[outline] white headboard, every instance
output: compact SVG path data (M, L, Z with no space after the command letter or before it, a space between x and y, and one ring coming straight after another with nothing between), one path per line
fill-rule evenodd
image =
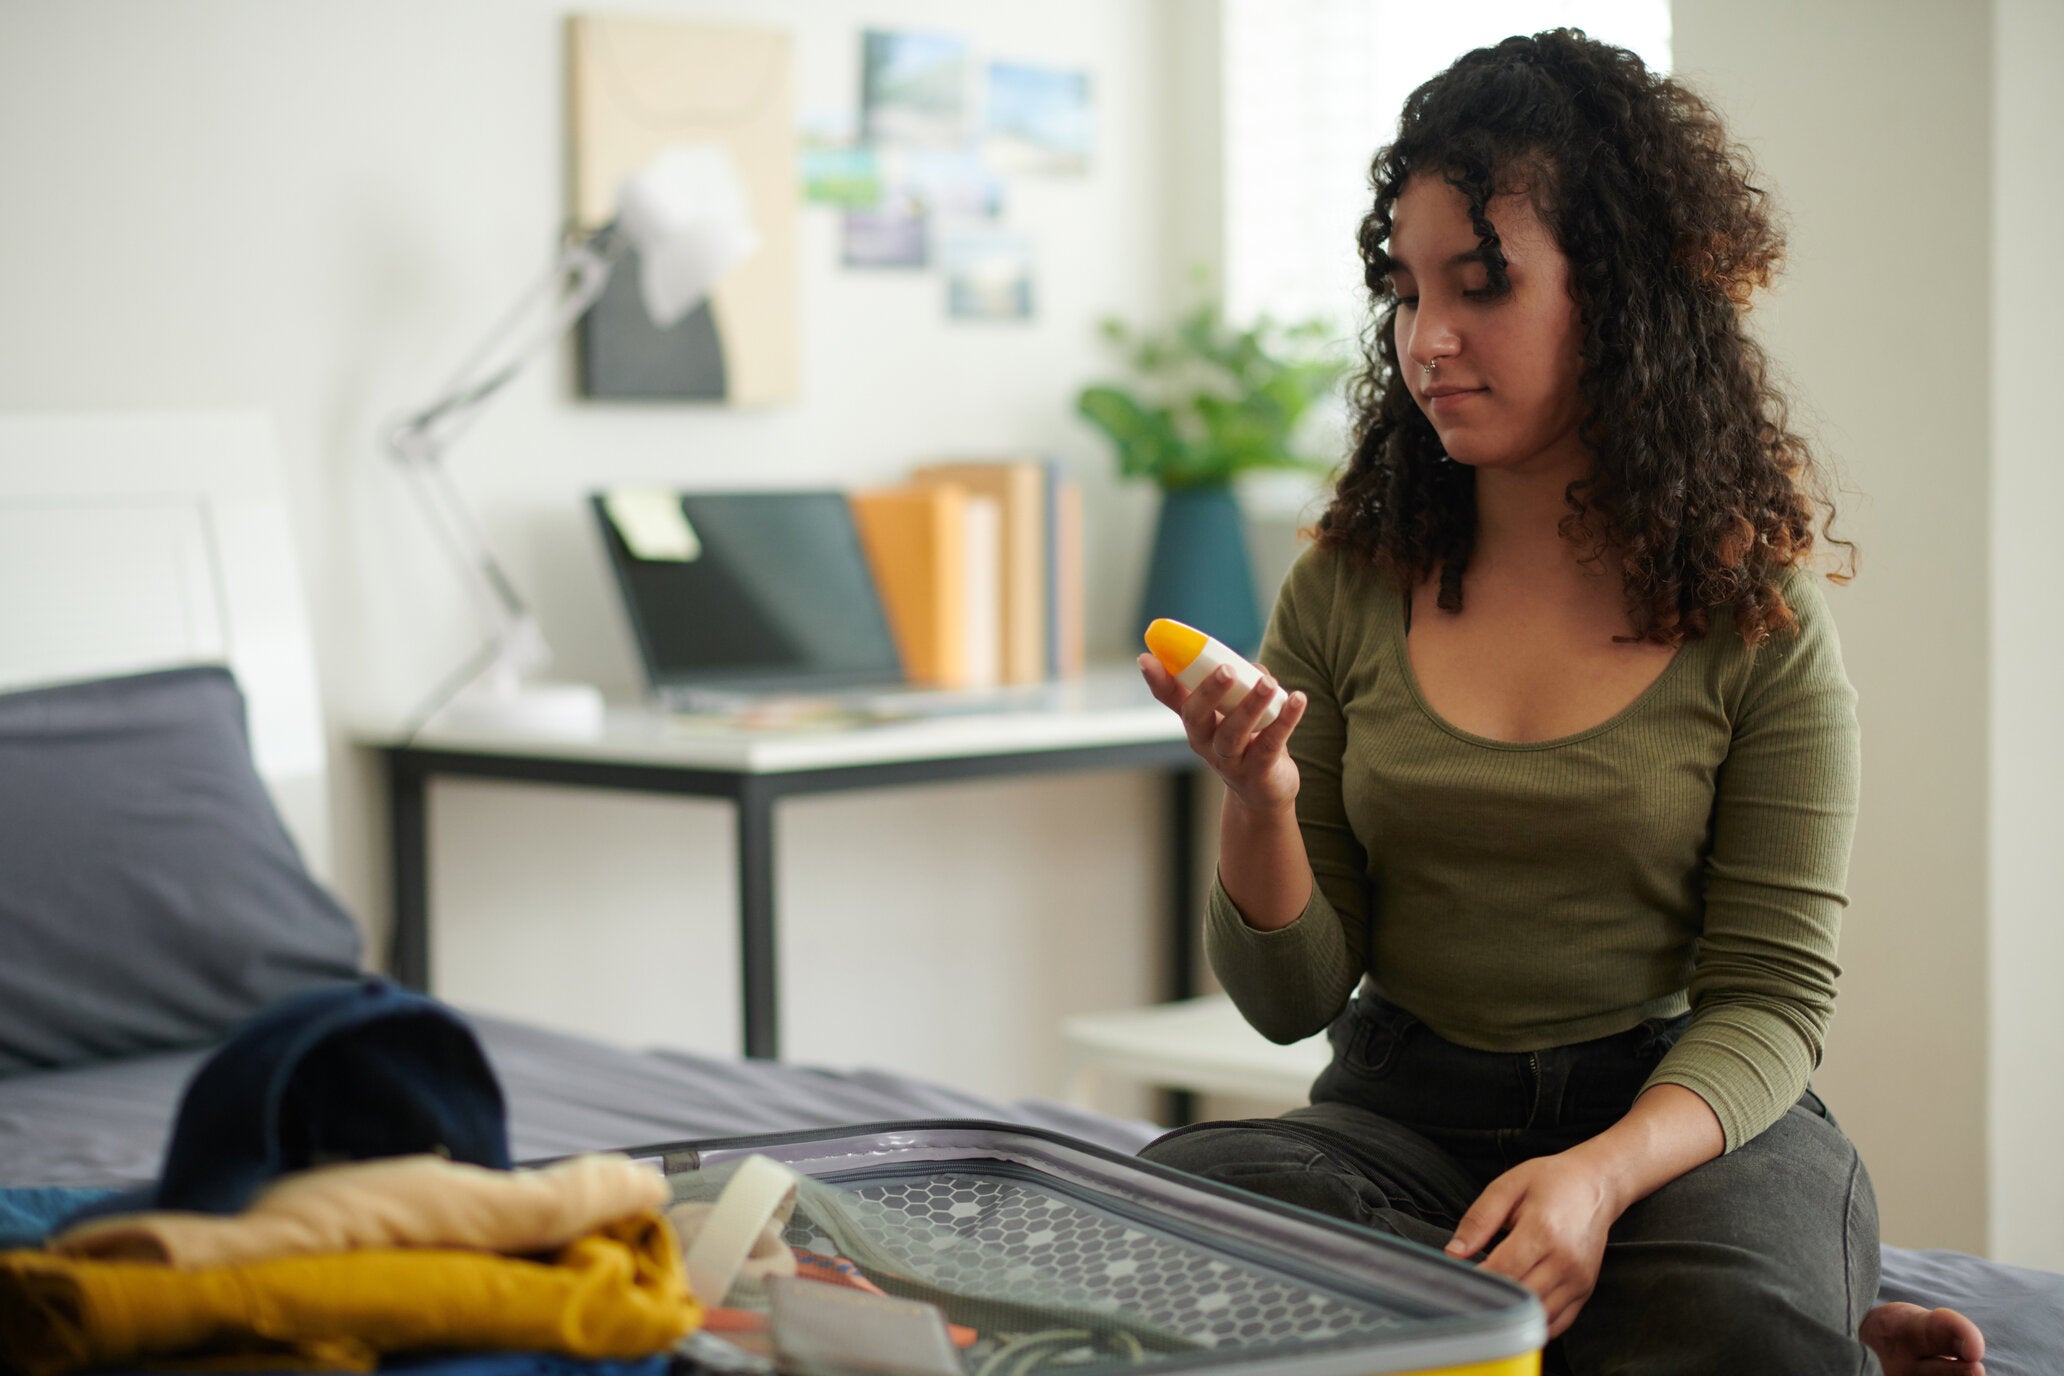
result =
M227 663L247 696L256 764L312 870L327 877L329 857L325 772L326 745L309 625L268 419L257 413L0 414L0 690L198 663Z

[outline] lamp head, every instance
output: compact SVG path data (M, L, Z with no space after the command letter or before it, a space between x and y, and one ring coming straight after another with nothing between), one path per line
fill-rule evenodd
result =
M728 151L714 143L672 146L639 171L626 178L618 191L615 226L636 249L640 264L640 293L648 315L660 328L670 327L708 296L720 278L758 248L760 242L752 224L747 195Z

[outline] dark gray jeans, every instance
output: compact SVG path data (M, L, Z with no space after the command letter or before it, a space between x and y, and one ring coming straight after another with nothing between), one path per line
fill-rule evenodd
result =
M1202 1123L1169 1132L1141 1153L1159 1163L1437 1247L1444 1245L1467 1208L1496 1175L1527 1159L1566 1150L1617 1122L1688 1019L1651 1020L1623 1034L1527 1054L1480 1052L1445 1041L1406 1011L1364 991L1330 1029L1335 1060L1313 1086L1311 1105L1274 1119ZM1609 1234L1597 1288L1572 1327L1548 1352L1549 1372L1802 1376L1879 1370L1855 1335L1878 1285L1878 1219L1872 1187L1857 1152L1811 1091L1771 1128L1732 1152L1700 1166L1628 1209Z

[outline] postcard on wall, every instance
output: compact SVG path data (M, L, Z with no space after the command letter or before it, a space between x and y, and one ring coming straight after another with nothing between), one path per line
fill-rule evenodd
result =
M609 222L620 183L673 145L717 144L728 152L745 187L759 248L717 283L707 301L669 329L655 327L640 304L635 261L622 261L581 329L581 386L586 396L719 400L739 406L792 401L799 392L800 358L795 102L791 38L779 31L638 17L583 15L569 19L569 108L575 219L585 229Z
M800 176L803 197L807 203L854 209L872 209L881 202L882 180L876 149L857 141L856 118L849 112L819 112L804 119L800 141Z
M994 227L959 227L944 235L941 256L947 279L948 316L965 320L1030 320L1034 313L1033 265L1030 241L1022 234Z
M928 215L975 218L995 218L1003 212L1004 180L971 150L910 148L889 150L883 154L889 184Z
M967 44L963 38L946 34L868 30L863 35L862 86L862 140L874 146L905 145L958 148L967 140L966 91L968 80Z
M1093 124L1088 73L994 61L989 65L985 151L989 164L1000 171L1080 175L1087 172L1092 151Z
M802 156L803 193L808 202L854 209L870 209L879 205L883 197L882 179L875 150L864 147L805 149Z
M842 263L849 268L888 268L921 269L930 265L930 227L921 210L885 191L879 205L869 209L850 209L844 212L842 230Z
M1003 180L967 150L894 147L877 152L876 163L880 177L880 196L873 206L849 210L844 224L843 261L847 267L930 267L942 224L992 221L1002 212Z

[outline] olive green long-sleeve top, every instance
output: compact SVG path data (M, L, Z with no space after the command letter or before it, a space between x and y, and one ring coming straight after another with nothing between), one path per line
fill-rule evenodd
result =
M1422 697L1407 658L1405 592L1338 553L1311 548L1299 557L1280 594L1259 658L1286 688L1306 692L1310 702L1288 745L1301 774L1296 815L1316 882L1308 906L1290 926L1266 933L1247 926L1220 882L1213 886L1206 926L1206 952L1221 983L1257 1030L1284 1043L1314 1033L1336 1016L1362 977L1445 1039L1482 1050L1524 1051L1611 1035L1652 1016L1693 1015L1649 1080L1689 1087L1716 1111L1730 1152L1776 1121L1799 1096L1820 1056L1838 974L1835 954L1857 804L1859 769L1855 699L1817 580L1796 569L1780 585L1800 628L1749 649L1723 610L1705 638L1686 643L1642 696L1599 726L1555 740L1508 744L1445 723Z

